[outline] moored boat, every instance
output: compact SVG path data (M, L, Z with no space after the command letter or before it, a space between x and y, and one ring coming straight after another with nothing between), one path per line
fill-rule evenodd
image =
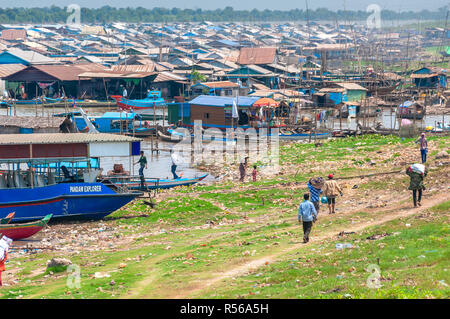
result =
M189 186L197 183L201 181L206 178L209 174L204 174L198 177L190 178L168 179L163 179L151 178L145 179L144 190L161 189L166 189L181 186ZM139 177L122 176L105 176L105 179L109 180L114 184L118 186L125 186L129 189L136 190L141 190L141 185Z
M321 133L291 133L293 134L284 133L279 135L279 139L282 140L300 140L307 139L311 137L313 139L325 139L331 137L331 133L329 132L323 132Z
M150 91L145 99L141 99L131 100L119 95L112 95L111 97L116 100L117 105L119 108L126 109L140 110L152 108L157 107L166 106L165 100L161 96L161 91Z
M14 240L24 239L32 236L42 230L48 223L52 217L52 214L49 214L40 220L35 221L27 223L17 224L10 224L0 225L0 235L3 235Z
M0 225L2 225L9 224L13 217L14 217L15 213L13 212L11 213L9 213L6 217L0 218Z
M420 120L425 116L426 110L424 106L420 103L416 101L407 101L403 103L397 108L397 118L405 119L409 119Z
M99 162L101 157L138 155L140 150L140 140L135 138L101 133L93 134L74 133L69 135L61 133L51 134L7 134L0 136L0 162L4 170L0 174L0 216L5 216L12 211L16 211L12 222L34 220L42 218L51 212L54 219L66 218L75 219L99 219L117 210L142 194L141 192L122 190L114 185L106 185L97 179L102 169L88 167L83 169L77 169L76 163L89 161L93 158ZM73 164L70 171L63 163L68 162Z

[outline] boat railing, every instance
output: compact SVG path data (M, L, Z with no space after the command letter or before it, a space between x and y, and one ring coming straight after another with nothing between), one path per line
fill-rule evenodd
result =
M157 177L144 177L143 181L142 180L140 175L106 175L99 178L102 183L110 183L116 187L118 192L129 192L130 189L138 189L142 191L148 191L152 190L159 189L160 183L161 178ZM149 183L151 183L152 187L150 187ZM142 181L144 186L142 188Z

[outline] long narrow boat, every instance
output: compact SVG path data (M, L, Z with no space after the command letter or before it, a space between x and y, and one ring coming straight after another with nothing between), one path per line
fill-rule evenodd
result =
M37 221L26 223L18 224L14 224L0 225L0 234L8 237L14 240L24 239L32 236L43 229L47 225L51 218L53 214L48 214L42 219Z
M167 142L178 142L182 140L184 138L181 136L173 134L171 135L167 135L160 131L157 131L157 133L161 140Z
M157 189L166 189L181 186L189 186L197 183L201 181L206 178L209 174L205 174L198 177L192 178L166 179L146 179L144 187L146 190ZM129 189L134 190L141 190L141 185L139 179L137 178L130 179L129 177L113 177L109 176L104 178L106 178L114 184L118 186L125 186Z
M4 225L9 224L12 219L14 218L15 212L11 212L13 213L9 213L6 217L2 218L0 218L0 225Z
M115 99L118 107L124 109L133 109L138 110L149 109L155 107L167 106L164 100L161 96L161 91L150 91L145 99L141 99L131 100L119 95L112 95L111 98Z
M316 138L317 139L325 139L331 137L331 133L327 132L323 133L311 133L313 134L307 133L300 133L284 134L280 134L279 137L280 140L300 140L307 139L311 136L312 139Z

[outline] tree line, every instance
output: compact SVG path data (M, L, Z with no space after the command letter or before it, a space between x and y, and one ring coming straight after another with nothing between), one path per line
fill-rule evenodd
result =
M290 21L305 20L348 21L365 20L371 13L364 11L339 10L335 12L325 8L318 8L314 10L293 9L289 10L239 10L235 10L231 7L226 7L222 9L210 10L197 9L161 8L157 7L150 9L141 7L133 8L117 8L109 6L104 6L100 8L81 8L81 23L107 23L116 22L139 23L170 22L200 22L204 21L219 22L235 21L244 22L277 21ZM39 8L0 8L0 23L14 24L21 23L48 24L53 23L65 23L69 14L66 7L51 6ZM424 10L420 11L408 11L398 12L387 10L381 10L381 18L387 20L446 20L447 7L443 7L435 11Z

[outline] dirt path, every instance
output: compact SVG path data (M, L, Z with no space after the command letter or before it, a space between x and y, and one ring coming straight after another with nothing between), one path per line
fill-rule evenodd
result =
M249 270L258 268L268 263L272 263L276 261L278 257L294 250L300 249L305 245L301 243L289 247L273 254L247 262L234 268L215 273L213 278L202 282L197 282L192 286L178 291L177 294L171 296L171 298L177 299L182 298L188 298L201 291L207 289L212 286L225 279L240 276L246 274ZM450 193L443 196L441 194L423 201L422 207L416 208L404 207L392 208L389 209L399 210L397 212L389 213L374 221L363 222L363 223L346 226L345 231L350 231L357 232L369 227L379 225L396 219L410 216L426 210L442 202L448 201L450 198ZM327 232L311 239L312 242L319 242L336 236L336 229L331 232Z

